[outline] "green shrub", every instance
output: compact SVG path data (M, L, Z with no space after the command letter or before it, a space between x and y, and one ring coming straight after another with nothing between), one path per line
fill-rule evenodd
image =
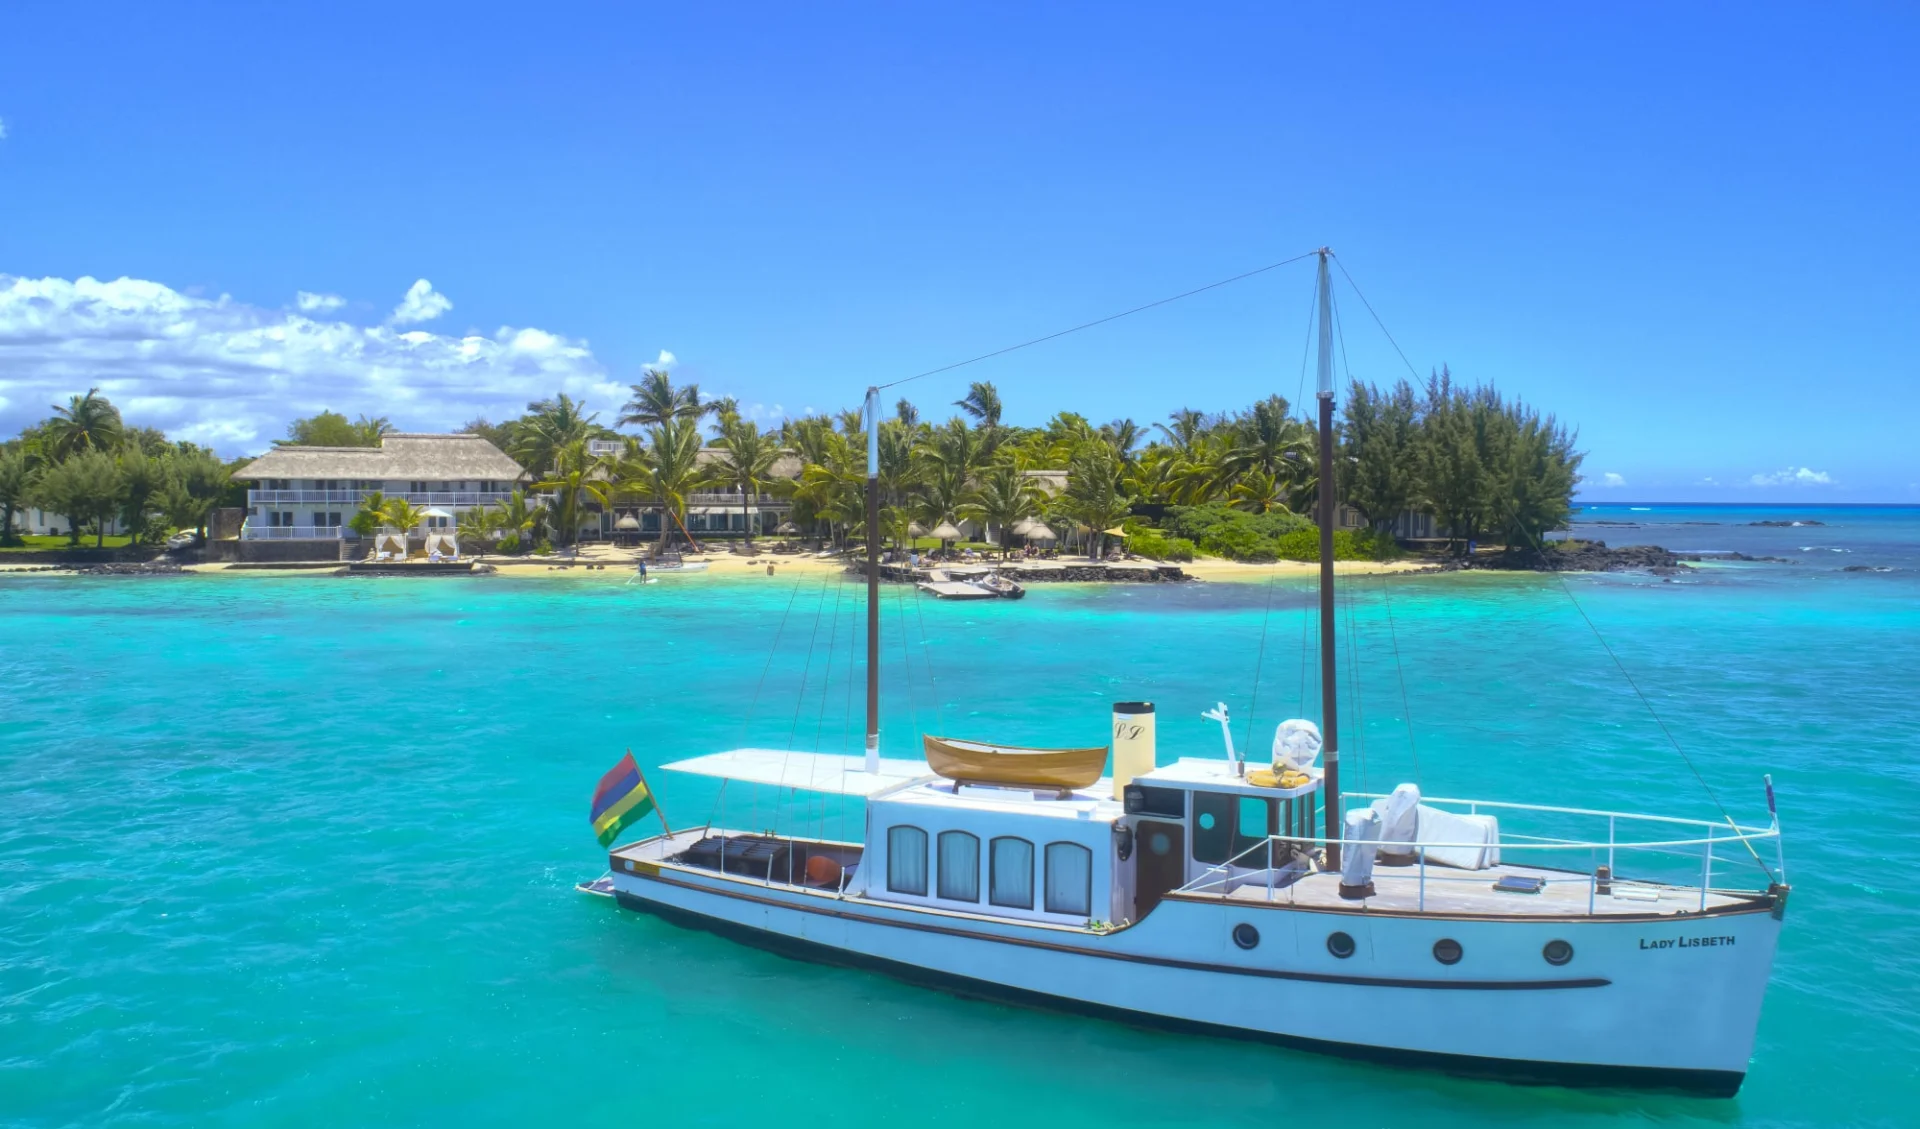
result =
M1194 560L1196 553L1196 547L1193 541L1180 537L1166 539L1167 549L1160 559L1179 562L1190 562Z
M1245 523L1219 522L1213 524L1197 545L1201 551L1239 561L1265 562L1277 559L1276 539L1264 536Z
M513 532L500 540L496 547L499 552L506 554L514 554L521 551L522 543L519 534Z
M1148 526L1130 523L1127 527L1129 531L1128 548L1134 553L1144 557L1170 561L1189 561L1193 559L1195 547L1192 541L1185 538L1169 537L1158 530Z
M541 538L537 543L533 551L537 555L544 556L551 555L553 551L552 543L547 538Z
M1319 557L1319 530L1311 526L1305 529L1297 530L1278 539L1274 550L1280 559L1300 561L1317 561ZM1363 548L1351 530L1335 530L1333 537L1333 555L1335 560L1355 560L1372 559L1370 551Z

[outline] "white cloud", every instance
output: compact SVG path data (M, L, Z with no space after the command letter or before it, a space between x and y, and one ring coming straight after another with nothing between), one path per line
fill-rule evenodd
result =
M1827 472L1813 470L1806 467L1795 468L1787 467L1780 471L1768 474L1757 473L1751 476L1750 481L1754 486L1809 485L1831 485L1834 481Z
M1613 472L1605 472L1602 477L1601 485L1608 487L1622 487L1627 484L1625 478L1620 474Z
M670 351L662 349L659 353L656 361L652 367L663 369L668 369L677 363L677 357Z
M502 327L490 335L455 336L349 323L249 305L225 295L212 299L189 296L160 283L136 279L32 279L0 274L0 435L11 434L49 414L48 406L97 385L123 409L130 424L155 427L231 454L256 452L281 435L289 419L324 409L389 416L402 429L448 430L479 414L495 419L520 414L528 402L562 390L605 412L624 393L583 341L532 328Z
M345 305L345 299L337 295L302 291L298 291L296 297L296 304L302 312L327 312L339 309Z
M1708 476L1699 480L1698 485L1711 486L1716 487L1720 485L1715 477Z
M394 310L389 320L391 324L400 325L428 321L438 317L452 308L453 304L447 297L435 290L427 279L421 278L408 289L401 302Z

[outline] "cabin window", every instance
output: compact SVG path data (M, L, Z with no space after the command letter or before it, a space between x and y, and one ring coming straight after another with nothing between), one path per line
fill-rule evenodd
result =
M1091 850L1076 843L1056 842L1048 844L1045 850L1045 912L1087 917L1091 915Z
M993 905L1031 910L1033 906L1033 845L1026 840L1012 837L1002 837L991 840L990 901Z
M1176 819L1185 818L1185 794L1182 790L1136 784L1128 784L1123 793L1126 814L1153 815Z
M938 835L938 877L937 896L942 899L975 903L979 902L979 840L974 835L960 831L945 831Z
M917 827L901 825L889 828L887 845L888 863L887 884L889 891L925 897L928 891L927 870L927 836L925 831Z

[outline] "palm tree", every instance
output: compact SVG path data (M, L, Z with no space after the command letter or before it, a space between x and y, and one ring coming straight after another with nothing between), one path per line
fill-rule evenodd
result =
M528 403L529 416L511 425L511 440L509 454L536 476L547 474L554 469L560 452L575 444L582 444L601 429L596 424L598 413L585 413L585 405L561 392L549 399Z
M1229 496L1234 506L1262 514L1275 511L1290 512L1287 503L1287 486L1262 468L1247 473L1230 487Z
M671 419L651 427L645 447L631 441L616 465L615 474L623 490L645 498L661 511L661 525L658 549L664 551L672 528L677 524L683 527L689 496L709 480L710 472L700 461L701 437L695 418Z
M1168 443L1183 454L1191 455L1197 443L1202 437L1206 429L1206 414L1192 408L1182 408L1170 414L1168 423L1157 423L1153 426L1167 439Z
M707 413L708 407L702 404L697 383L675 389L668 372L650 367L643 370L641 383L631 385L632 397L623 407L617 422L622 426L656 427L673 421L696 420Z
M530 503L525 490L515 489L508 498L494 502L494 526L508 535L519 539L522 544L530 540L545 516L545 509L536 503Z
M750 502L765 490L769 483L773 467L782 453L773 436L760 433L756 424L741 419L736 415L722 415L721 434L717 444L722 453L713 466L716 479L740 490L746 544L751 550L754 532L748 510Z
M67 407L53 406L54 416L45 423L50 458L60 461L82 451L110 451L119 445L123 432L123 425L119 411L105 398L98 395L98 388L90 388L84 396L71 396Z
M1304 493L1310 495L1309 481L1312 475L1315 446L1313 431L1304 421L1288 416L1288 402L1277 394L1255 404L1250 412L1236 422L1232 444L1217 464L1224 485L1258 471L1286 485L1291 497L1298 502Z
M1061 500L1065 513L1089 528L1089 557L1096 558L1102 555L1104 530L1126 518L1130 512L1130 504L1124 492L1122 463L1112 447L1102 441L1084 445L1071 463L1067 489Z
M473 507L462 512L458 521L457 530L462 540L491 547L499 538L502 531L502 518L498 509L490 507Z
M589 455L583 439L568 445L555 455L553 470L546 479L533 485L535 490L554 495L553 507L558 526L556 533L564 545L577 542L580 515L587 501L597 502L604 507L609 504L610 493L608 483L595 475L601 468L600 463Z
M404 536L423 524L427 519L426 509L415 505L405 498L398 497L385 500L380 512L385 525L395 529Z
M1013 525L1037 515L1043 497L1038 485L1009 462L1000 462L987 470L982 476L968 503L962 506L963 513L998 531L997 543L1003 547L1007 546L1007 534Z

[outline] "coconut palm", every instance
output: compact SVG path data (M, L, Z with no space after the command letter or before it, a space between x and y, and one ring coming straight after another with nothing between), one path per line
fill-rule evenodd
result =
M772 482L772 469L782 453L774 436L761 433L756 424L741 419L736 415L722 415L721 432L717 445L722 454L713 464L714 479L740 490L746 545L751 548L753 540L752 522L748 510L751 501L766 490Z
M545 518L545 508L535 503L530 503L525 490L516 489L507 498L495 502L493 507L495 527L508 537L516 538L522 545L529 541Z
M54 416L46 422L45 440L48 446L48 455L56 462L83 451L111 451L120 444L124 429L119 411L106 398L99 396L97 388L91 388L82 396L71 396L67 407L53 406Z
M1234 506L1256 513L1290 512L1287 502L1287 486L1265 470L1257 469L1249 472L1233 483L1229 490L1229 498Z
M577 541L580 518L588 501L596 502L604 507L610 503L609 483L597 473L603 470L599 462L587 453L584 439L567 445L555 455L553 469L545 479L534 485L534 490L552 495L557 538L564 544L572 544Z
M510 425L511 441L508 453L536 476L547 474L555 469L560 452L576 444L582 445L598 432L605 432L597 424L598 413L586 413L584 404L561 392L552 398L529 403L527 417Z
M390 527L405 535L426 522L427 518L426 508L416 506L407 499L398 497L386 499L379 512L385 526Z
M657 427L671 422L697 420L710 409L702 403L697 383L675 388L667 371L649 367L643 370L641 382L631 385L632 397L623 407L617 422L623 426Z
M1061 500L1061 507L1066 514L1087 527L1089 531L1089 556L1098 558L1102 553L1105 529L1125 519L1130 514L1130 503L1124 491L1124 470L1119 458L1110 445L1102 441L1084 445L1070 464L1067 489Z
M664 551L674 526L683 527L689 496L710 480L710 471L700 462L701 438L697 422L694 418L669 419L650 428L646 446L631 442L616 464L613 472L622 490L651 502L662 513L658 548Z
M963 515L981 521L990 528L998 531L996 542L1005 547L1011 526L1038 515L1043 496L1038 485L1009 462L999 462L983 473L968 502L961 507Z

